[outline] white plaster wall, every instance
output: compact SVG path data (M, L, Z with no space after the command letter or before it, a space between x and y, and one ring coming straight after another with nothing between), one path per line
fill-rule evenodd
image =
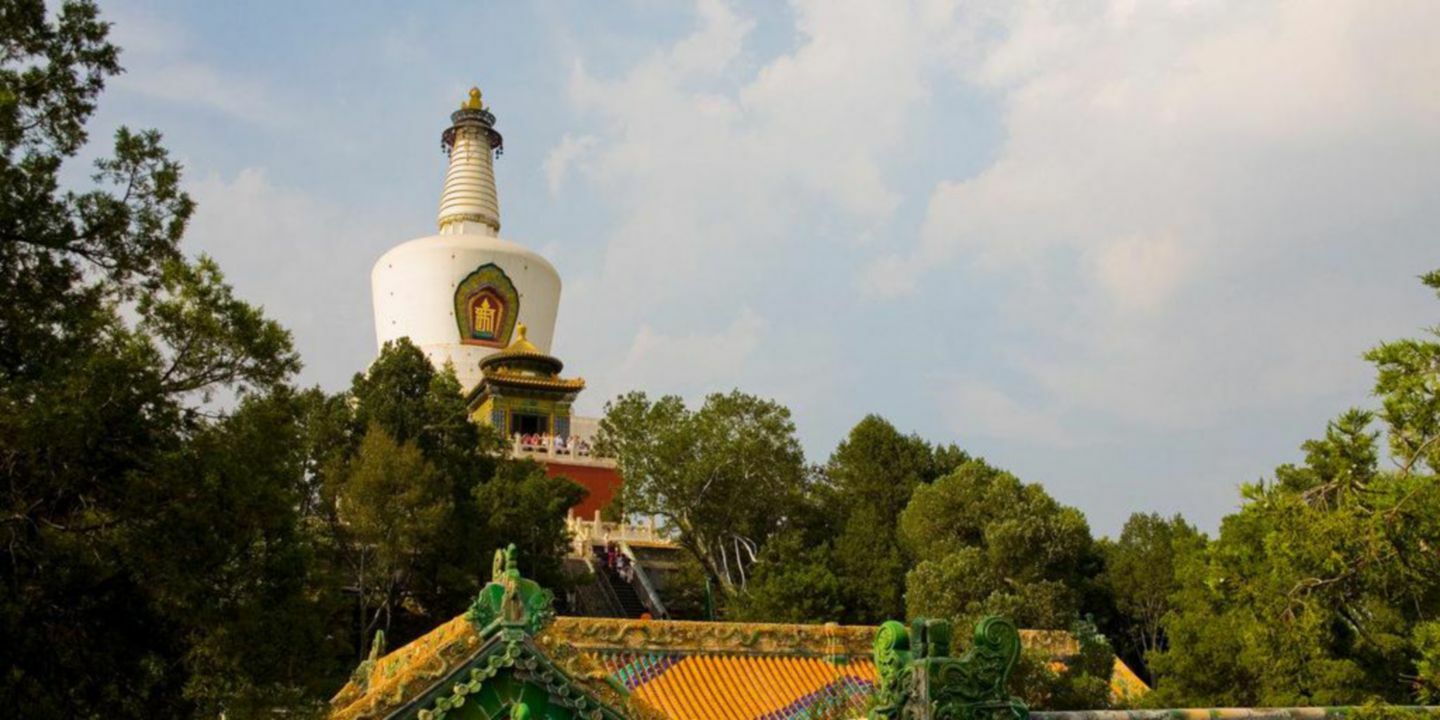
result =
M438 368L452 360L463 388L467 391L480 381L479 361L500 348L461 344L454 314L454 293L458 284L479 266L492 262L501 267L514 283L520 296L517 321L527 326L529 340L545 352L550 353L561 290L560 276L546 259L516 243L487 235L463 233L424 237L401 244L381 256L372 269L372 289L378 348L388 341L408 336Z

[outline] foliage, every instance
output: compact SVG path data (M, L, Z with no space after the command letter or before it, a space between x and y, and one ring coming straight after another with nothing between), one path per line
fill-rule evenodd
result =
M1397 706L1375 701L1370 701L1355 707L1345 714L1346 720L1434 720L1440 713L1432 707Z
M355 376L350 391L334 397L311 396L309 408L309 462L318 494L313 516L329 541L328 565L341 569L348 585L357 589L358 624L349 634L352 657L363 657L376 629L398 646L462 611L489 576L488 554L512 542L520 549L525 574L561 591L567 586L560 565L567 543L564 519L569 508L583 498L584 489L568 480L547 477L539 464L503 457L504 443L494 431L469 421L466 406L452 368L437 371L408 338L386 344L366 372Z
M970 459L954 447L935 449L916 435L901 435L892 424L872 414L856 425L833 453L824 469L824 478L831 493L826 509L840 521L835 533L833 563L848 608L841 621L877 623L887 618L904 616L904 582L910 562L898 538L897 521L917 487L934 481Z
M1412 632L1412 641L1419 657L1416 663L1415 683L1417 690L1417 701L1429 705L1440 703L1440 621L1429 620L1417 624Z
M709 395L699 410L691 411L678 396L666 396L652 402L643 392L632 392L607 403L596 439L596 452L613 457L624 480L619 498L628 514L657 516L678 534L678 541L727 595L737 595L757 554L794 506L806 473L802 453L788 409L773 402L737 392Z
M968 456L954 446L933 447L916 435L903 435L885 419L871 414L855 426L821 469L800 490L796 506L784 520L782 533L761 552L746 593L735 599L735 614L758 620L806 622L878 623L889 617L903 617L904 579L912 562L896 536L899 515L916 487L931 482L968 460Z
M953 618L957 624L968 623L983 614L1003 615L1028 628L1067 628L1077 619L1091 591L1090 580L1099 570L1099 559L1084 517L1073 508L1060 505L1038 485L1024 484L1012 475L974 459L933 484L918 487L900 518L900 538L917 562L906 579L906 600L909 616Z
M1162 622L1173 606L1170 598L1179 588L1177 565L1184 558L1204 550L1206 538L1178 515L1166 520L1157 514L1134 513L1127 521L1117 541L1101 541L1100 547L1106 563L1100 581L1113 599L1118 616L1114 625L1125 633L1119 639L1119 652L1133 668L1143 673L1145 658L1149 653L1166 648L1166 640Z
M97 162L91 190L62 190L60 168L88 142L84 128L107 78L119 71L118 54L93 3L68 1L51 12L39 1L16 0L0 11L0 234L0 463L5 561L0 572L0 642L11 662L0 681L0 707L25 707L27 717L162 717L281 704L316 691L331 670L321 623L328 609L310 581L311 548L301 524L296 400L284 384L299 365L286 332L235 296L212 261L186 259L177 247L194 205L179 188L180 170L152 131L118 130L112 155ZM218 394L239 398L236 409L224 413L208 403Z
M348 464L342 481L334 488L336 515L341 521L332 526L341 543L350 550L346 554L353 572L359 605L362 638L372 636L377 626L389 631L396 606L406 598L415 584L412 579L427 548L434 546L446 515L452 514L454 505L441 476L412 441L399 445L379 425L372 425L364 436L357 454Z
M1160 702L1246 705L1345 704L1377 699L1400 703L1435 696L1433 624L1440 607L1440 484L1436 482L1433 449L1440 422L1440 364L1440 345L1432 339L1384 343L1366 356L1378 366L1376 388L1384 409L1379 415L1397 469L1381 470L1373 414L1353 409L1329 424L1323 439L1306 441L1304 465L1278 467L1273 480L1246 486L1244 508L1224 520L1219 536L1202 557L1181 565L1181 587L1165 626L1171 648L1154 656ZM1440 275L1424 278L1433 287L1440 284Z
M766 622L811 623L846 617L845 594L841 581L832 564L833 551L828 542L810 546L799 532L791 530L777 534L761 552L746 594L735 603L734 619Z
M1374 393L1382 399L1380 418L1388 427L1388 443L1392 455L1401 465L1399 472L1403 475L1427 470L1431 474L1440 473L1440 388L1435 380L1440 373L1440 326L1427 329L1428 338L1406 339L1384 343L1366 353L1366 358L1376 366L1377 375ZM1440 297L1440 269L1421 276L1422 282Z
M1050 651L1042 648L1024 648L1011 682L1031 710L1055 711L1064 710L1098 710L1112 707L1110 680L1115 656L1115 651L1106 637L1100 634L1093 623L1088 620L1079 620L1069 629L1077 644L1077 653L1060 661Z
M561 590L568 587L568 579L563 573L563 558L568 550L569 538L565 520L570 509L582 501L587 493L583 487L564 478L547 476L543 467L531 460L504 460L489 480L477 486L474 492L475 505L480 517L484 518L487 535L496 543L508 542L518 547L527 577L535 578L543 587Z
M303 446L297 429L301 406L293 393L282 391L264 397L247 397L235 412L202 430L183 452L182 473L170 490L175 501L135 507L137 514L148 509L150 515L137 529L131 553L144 553L147 583L163 601L164 614L185 625L191 644L185 659L192 670L185 693L196 701L201 714L253 715L272 707L302 708L330 691L334 675L343 669L326 625L342 601L339 587L324 582L315 572L314 543L298 513Z

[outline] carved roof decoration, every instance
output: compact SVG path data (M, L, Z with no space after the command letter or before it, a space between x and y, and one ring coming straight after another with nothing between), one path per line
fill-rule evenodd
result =
M874 653L879 679L868 720L1029 720L1029 709L1022 700L1009 694L1008 678L1021 654L1021 637L1014 624L1006 619L992 616L983 618L976 624L972 646L962 655L955 655L951 643L951 629L948 621L919 619L908 630L901 622L889 621L881 625L874 642Z
M872 626L843 626L832 623L820 625L689 621L668 621L660 622L619 618L559 617L547 630L547 634L562 638L579 649L590 652L657 651L689 653L746 654L831 658L869 658L876 629Z
M484 380L489 383L502 387L506 386L556 390L570 392L577 392L585 388L587 382L582 378L547 378L521 374L503 371L485 371Z

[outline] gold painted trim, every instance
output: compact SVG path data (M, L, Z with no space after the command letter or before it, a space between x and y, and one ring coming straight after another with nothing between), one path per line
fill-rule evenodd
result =
M827 657L867 658L872 654L876 627L859 626L677 621L651 621L605 618L559 617L545 630L546 634L586 651L665 651L691 653L727 653Z
M446 215L438 220L438 227L442 230L452 224L468 222L473 222L487 225L494 228L497 233L500 228L500 224L497 218L489 215L474 213L457 213Z

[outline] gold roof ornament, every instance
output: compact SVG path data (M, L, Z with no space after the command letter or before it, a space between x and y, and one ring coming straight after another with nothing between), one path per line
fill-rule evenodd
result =
M523 323L517 323L516 328L516 337L505 350L507 352L534 354L542 354L538 347L529 341L527 335L527 326Z
M547 354L528 340L528 328L522 323L516 323L514 331L514 338L506 348L490 355L479 361L483 379L474 392L481 392L488 386L502 386L527 390L553 391L571 393L580 392L585 386L585 380L559 377L564 365L559 359Z
M462 102L461 109L471 109L478 110L483 109L482 94L478 87L472 87L469 91L467 101Z

